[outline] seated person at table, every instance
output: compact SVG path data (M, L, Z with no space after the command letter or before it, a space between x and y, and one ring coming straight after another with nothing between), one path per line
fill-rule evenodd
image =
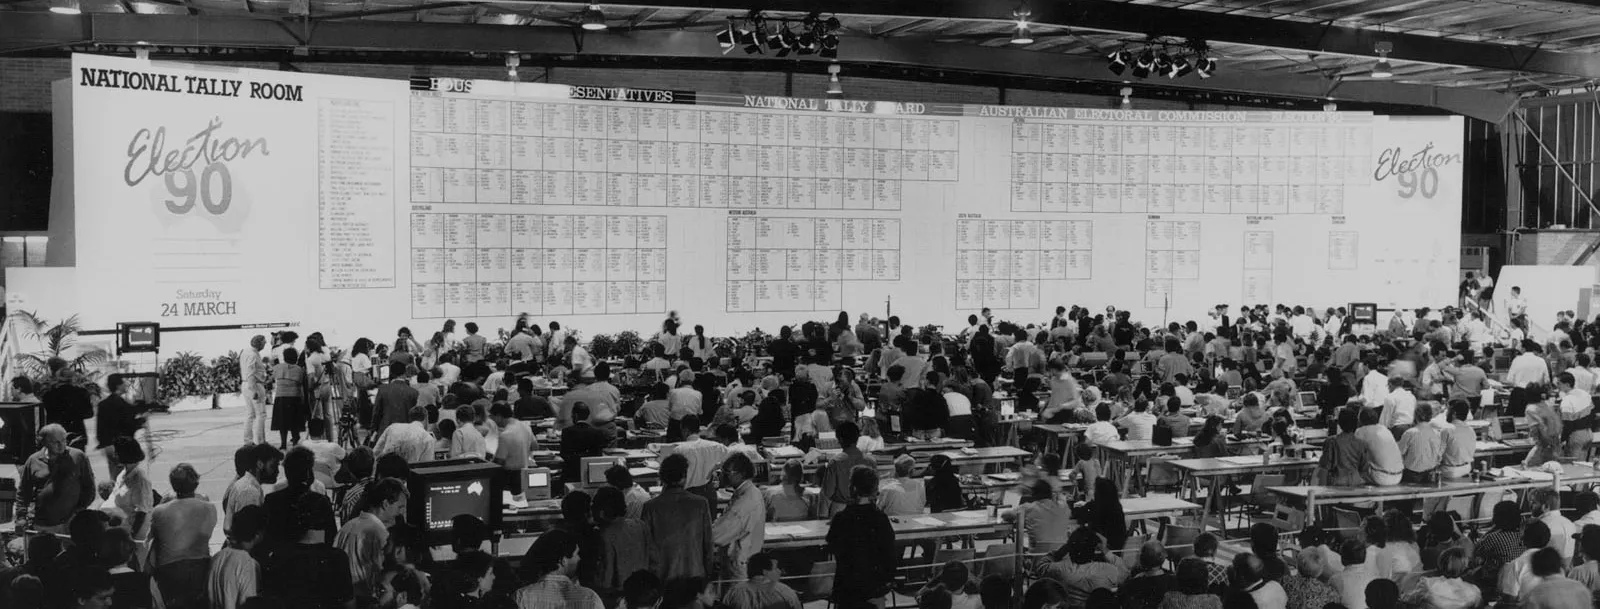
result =
M1235 417L1234 434L1253 433L1261 433L1269 418L1257 395L1253 393L1248 393L1242 397L1242 408Z
M1103 403L1096 406L1096 415L1097 421L1089 426L1085 431L1085 444L1092 446L1099 446L1114 442L1120 441L1121 437L1112 423L1111 409L1108 404Z
M543 396L534 394L534 386L531 377L525 377L517 381L518 397L514 405L515 416L519 419L530 419L551 418L555 416L555 412L549 400Z
M1129 570L1117 556L1112 554L1105 542L1088 527L1080 527L1071 533L1066 544L1050 554L1052 563L1045 568L1045 576L1061 584L1066 591L1066 607L1076 609L1085 607L1089 594L1099 588L1113 589L1120 586L1129 575Z
M783 408L787 395L783 389L774 389L761 401L756 416L752 418L748 443L759 444L764 438L781 438L785 424Z
M748 567L749 579L732 586L723 597L722 604L731 609L801 609L802 605L795 591L780 581L783 574L777 562L772 555L759 551L748 559Z
M1230 401L1226 396L1229 385L1226 381L1218 380L1212 386L1212 391L1208 393L1197 395L1195 401L1198 416L1225 415L1229 411Z
M927 607L928 601L924 600L925 595L942 594L947 595L948 603L938 605L952 609L981 609L981 600L976 586L965 563L958 561L950 561L943 566L936 578L928 582L918 596L922 607Z
M764 492L766 501L768 522L789 522L815 519L818 512L817 506L819 495L807 492L803 486L804 474L804 465L800 459L790 459L783 466L781 484L765 487Z
M1401 451L1404 470L1402 477L1402 482L1425 482L1439 468L1443 452L1443 439L1437 427L1430 423L1433 412L1432 404L1427 402L1416 405L1414 412L1418 423L1403 432L1398 445Z
M736 425L748 424L758 412L756 405L756 392L752 390L745 390L739 394L737 403L731 404L727 407L719 409L714 417L716 423L728 423Z
M1110 478L1102 477L1096 480L1094 487L1094 499L1074 510L1074 518L1104 539L1108 548L1123 548L1129 534L1120 495L1116 483Z
M1381 486L1394 486L1400 483L1404 467L1402 457L1397 443L1391 431L1379 424L1379 409L1370 407L1362 410L1358 418L1362 424L1353 434L1365 447L1362 475L1366 483Z
M1223 431L1224 419L1218 415L1210 415L1205 420L1203 427L1194 439L1192 451L1192 458L1214 458L1228 455L1227 441Z
M1356 407L1346 407L1340 409L1337 416L1338 433L1325 441L1316 475L1317 483L1332 486L1357 486L1365 483L1364 470L1367 460L1367 445L1355 436L1358 425L1358 413Z
M1185 407L1195 406L1197 397L1189 385L1190 380L1188 375L1183 374L1179 374L1174 376L1173 395L1180 399L1180 403Z
M1020 474L1016 488L1017 492L1026 493L1035 481L1044 480L1050 484L1054 492L1059 493L1064 483L1059 475L1061 470L1061 455L1050 452L1039 452L1033 462L1024 466Z
M1130 442L1147 442L1152 440L1154 427L1157 421L1156 415L1149 413L1149 401L1140 399L1134 402L1133 411L1118 420L1115 424L1128 430L1126 440Z
M661 371L670 369L672 365L671 361L667 359L665 347L659 343L654 343L650 345L651 351L653 357L642 366L643 369L649 371Z
M825 403L815 402L810 412L798 414L794 422L794 433L796 441L809 436L813 442L820 438L822 433L833 431L831 420Z
M648 400L643 403L634 414L634 422L642 428L665 429L670 419L670 409L668 397L670 389L665 383L657 383L651 386L648 396Z
M1367 546L1358 539L1349 539L1344 542L1340 550L1340 561L1343 567L1341 571L1329 577L1329 584L1340 596L1345 606L1350 609L1368 609L1365 592L1369 584L1375 580L1381 579L1366 565L1367 555Z
M1071 475L1076 481L1079 496L1081 501L1092 501L1095 482L1105 474L1105 467L1101 460L1097 458L1097 453L1094 446L1087 444L1078 444L1075 449L1075 454L1077 461L1072 470Z
M1188 437L1189 428L1192 422L1190 417L1181 412L1182 406L1181 401L1176 396L1165 399L1166 414L1161 417L1160 422L1172 430L1172 438L1179 438Z
M1055 489L1046 480L1037 480L1030 488L1027 502L1002 513L1002 517L1009 522L1013 521L1020 515L1024 520L1030 551L1035 553L1053 551L1066 542L1066 535L1071 527L1071 510L1066 499L1057 496Z
M881 483L877 501L880 508L885 514L892 516L922 514L926 505L926 492L923 480L912 476L916 463L914 458L909 455L901 455L894 460L894 477Z

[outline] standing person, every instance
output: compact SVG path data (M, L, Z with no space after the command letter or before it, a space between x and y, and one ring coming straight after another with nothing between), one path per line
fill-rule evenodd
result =
M689 461L681 454L673 454L662 458L659 473L664 488L660 495L647 501L641 511L650 558L650 570L668 580L690 577L705 577L710 571L712 556L711 510L704 497L686 491L684 486L689 469Z
M409 421L409 411L418 405L419 391L411 386L407 377L407 369L404 364L394 363L390 365L390 381L379 387L375 400L375 410L368 443L372 442L383 434L387 427L394 424L403 424Z
M314 455L308 448L294 447L285 455L282 464L284 483L278 490L267 494L262 504L267 514L266 540L270 550L294 543L301 533L296 530L295 507L300 497L309 494L323 494L312 489L314 482ZM339 529L330 508L327 520L316 524L330 539Z
M268 378L268 370L261 354L266 345L266 337L262 335L255 335L240 356L241 395L246 405L246 418L244 428L244 443L265 443L267 421L266 402L269 392L267 384Z
M847 422L840 425L835 433L841 449L840 453L830 456L828 462L819 474L822 498L832 503L823 516L830 516L855 503L857 498L852 492L854 486L851 482L854 468L860 466L876 468L876 461L862 452L858 445L860 433L855 423Z
M1542 349L1530 339L1522 342L1522 352L1513 359L1503 379L1504 383L1512 386L1511 393L1508 399L1508 410L1505 414L1512 416L1521 416L1527 405L1542 400L1542 388L1550 383L1551 378L1548 363L1541 357Z
M373 449L376 456L381 457L390 453L395 453L404 459L406 463L419 463L433 460L433 436L427 429L426 421L428 417L427 410L419 406L413 406L408 414L408 422L389 425L376 441Z
M733 495L726 511L718 516L712 527L712 542L715 547L722 548L723 578L742 580L748 577L746 566L751 557L763 549L765 524L765 502L761 491L754 485L755 469L749 457L743 453L734 453L725 460L722 466L723 479L733 490Z
M1513 326L1517 326L1526 327L1528 302L1523 296L1520 286L1513 286L1510 295L1506 300L1508 319Z
M1524 609L1575 609L1593 605L1592 595L1588 587L1563 575L1565 564L1557 552L1549 547L1535 552L1530 561L1531 582L1518 597L1518 606Z
M864 609L875 605L874 601L887 593L898 562L895 543L895 534L888 518L875 504L878 487L877 474L871 466L860 466L851 471L849 479L854 503L832 517L826 539L827 546L837 561L832 600L842 609Z
M233 527L228 536L227 543L211 561L206 578L206 590L210 609L241 609L245 601L256 596L260 581L260 566L251 553L261 540L266 516L258 504L244 507L234 517Z
M96 499L96 483L89 461L82 451L67 446L67 432L60 424L51 423L41 428L38 434L42 448L30 455L18 472L20 480L16 511L16 530L36 529L43 532L62 533L74 515L89 506Z
M522 470L530 464L530 453L539 447L534 433L528 424L514 417L510 405L503 402L499 402L490 407L490 417L500 430L497 446L493 455L493 460L501 465L503 476L507 479L506 490L513 495L514 500L523 500L525 491L523 487Z
M366 489L361 512L343 525L339 530L332 545L347 555L352 588L356 596L376 596L377 577L383 565L385 550L389 542L389 526L406 511L409 494L402 481L394 479L382 479Z
M474 322L465 322L464 327L468 335L461 339L461 343L466 351L466 362L469 363L483 361L485 357L485 349L487 345L487 339L478 334L478 325Z
M126 377L121 374L112 374L107 379L108 396L101 401L97 409L96 418L96 427L97 448L103 452L106 458L110 478L114 480L122 472L123 467L115 450L117 440L123 438L135 439L138 428L143 427L143 417L125 396L133 388L126 382Z
M59 358L52 358L46 362L51 372L51 385L41 396L45 411L46 423L60 425L64 431L86 441L87 433L84 420L95 416L94 407L87 389L81 386L75 373Z
M592 508L597 526L599 556L592 561L596 564L594 583L596 591L609 607L621 596L627 576L649 567L644 525L638 519L627 517L626 500L621 490L610 485L596 490Z
M155 507L151 513L150 562L168 609L200 608L205 606L207 573L210 565L209 540L217 525L217 510L211 503L194 496L201 476L189 463L180 463L170 471L168 480L176 497Z
M116 474L111 493L102 504L100 509L110 514L119 514L123 517L121 527L127 529L134 539L142 541L148 536L149 516L153 507L154 493L144 462L145 454L137 440L130 437L118 437L112 449L117 458L117 463L120 469Z
M701 425L697 416L689 415L683 417L681 425L685 438L683 442L663 447L661 457L673 454L682 455L687 460L688 468L686 483L687 490L706 499L708 507L716 506L717 500L715 475L728 454L728 448L722 444L701 437Z
M575 579L581 560L578 537L566 531L554 530L540 535L531 546L527 555L531 561L523 567L534 575L528 584L517 590L514 596L518 609L603 609L600 598L596 592L579 584Z
M283 361L275 366L272 373L273 385L273 406L271 428L280 434L279 450L288 451L291 434L294 444L298 444L309 413L309 406L306 400L306 370L298 365L299 353L291 347L282 352Z
M254 445L242 447L235 452L235 461L236 467L243 470L225 492L222 502L224 532L230 532L234 515L246 506L252 505L261 506L265 498L264 487L275 484L279 474L279 466L283 457L282 453L268 443Z
M318 493L307 492L299 496L290 510L292 542L272 549L262 564L263 575L260 590L266 595L280 600L283 605L300 609L345 609L354 599L348 556L328 543L325 524L333 519L332 505L326 497Z

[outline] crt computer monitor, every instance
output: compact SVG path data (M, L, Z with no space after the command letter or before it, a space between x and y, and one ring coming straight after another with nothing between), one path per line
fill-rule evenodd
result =
M501 529L503 474L500 465L475 459L456 459L413 464L408 482L409 493L407 521L424 527L430 542L436 544L447 543L450 539L453 518L459 515L468 514L478 517L488 525L492 532Z

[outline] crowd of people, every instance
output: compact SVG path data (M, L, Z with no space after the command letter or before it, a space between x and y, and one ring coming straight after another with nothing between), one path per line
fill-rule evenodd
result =
M895 318L805 323L758 347L710 338L701 325L685 336L675 312L639 353L614 361L593 357L570 330L521 319L493 345L474 323L447 322L422 345L403 327L390 345L359 338L347 352L327 345L320 333L256 336L240 359L245 444L234 455L235 476L218 502L196 494L200 475L187 463L170 468L168 493L156 491L138 435L143 419L122 377L112 374L98 406L80 386L61 382L39 392L49 422L39 433L42 448L19 469L17 530L27 531L25 560L0 574L0 605L22 608L510 608L797 608L802 596L783 582L832 557L831 602L852 609L877 603L906 578L899 565L908 546L927 557L936 541L897 541L890 518L969 508L955 463L936 455L919 477L915 458L903 454L882 480L871 452L895 438L994 441L999 398L1041 421L1088 425L1064 477L1062 455L1042 451L1024 473L1020 503L1005 516L1023 519L1027 546L1047 557L1026 594L1013 600L1010 581L974 578L962 563L947 565L915 596L925 609L1098 606L1107 598L1131 607L1390 607L1402 602L1461 608L1509 598L1529 607L1560 607L1577 589L1600 590L1593 554L1571 540L1600 522L1600 497L1585 497L1593 522L1564 521L1552 503L1526 525L1514 505L1481 540L1440 549L1418 540L1468 540L1455 523L1414 529L1408 514L1375 516L1347 542L1312 530L1289 570L1272 534L1252 530L1250 550L1219 563L1216 538L1202 534L1187 556L1128 534L1119 490L1091 449L1117 439L1165 441L1189 435L1191 411L1205 417L1191 452L1198 457L1228 454L1227 434L1266 433L1283 445L1303 443L1295 415L1303 389L1318 394L1311 425L1331 430L1317 475L1330 485L1388 485L1470 475L1476 442L1466 419L1526 415L1535 443L1526 464L1589 454L1600 327L1565 313L1539 342L1525 336L1526 320L1493 331L1481 309L1422 311L1367 332L1343 308L1215 308L1204 319L1147 328L1125 311L1062 307L1044 324L995 321L985 309L956 335L921 332ZM513 502L524 500L520 474L541 448L554 448L563 461L561 517L518 561L485 553L494 532L474 517L457 518L449 551L431 548L419 524L406 522L410 466L437 459L474 458L498 463ZM626 439L629 427L662 435L656 494L615 466L601 489L578 492L579 463ZM764 549L766 523L830 519L824 552ZM762 486L753 463L762 440L792 441L808 457L781 463L781 483ZM86 454L89 417L112 482L98 485ZM1482 397L1501 384L1511 392L1504 404ZM1491 362L1510 357L1507 373L1491 381ZM528 422L553 418L554 432L539 435ZM228 541L215 553L209 542L218 525ZM815 488L805 484L808 461L816 466Z

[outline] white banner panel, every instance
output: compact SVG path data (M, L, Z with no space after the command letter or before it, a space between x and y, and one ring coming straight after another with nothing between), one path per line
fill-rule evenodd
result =
M1361 113L1192 112L946 105L806 99L426 78L411 83L75 56L72 89L81 312L91 328L140 319L193 327L295 323L345 345L361 335L385 341L403 324L425 337L446 318L507 328L519 312L596 332L651 328L671 309L718 335L836 316L841 309L955 326L981 306L1018 321L1046 320L1057 305L1119 306L1146 320L1192 318L1218 303L1330 306L1357 300L1410 308L1452 302L1459 251L1462 126L1460 117L1387 117ZM214 335L241 341L249 328Z

